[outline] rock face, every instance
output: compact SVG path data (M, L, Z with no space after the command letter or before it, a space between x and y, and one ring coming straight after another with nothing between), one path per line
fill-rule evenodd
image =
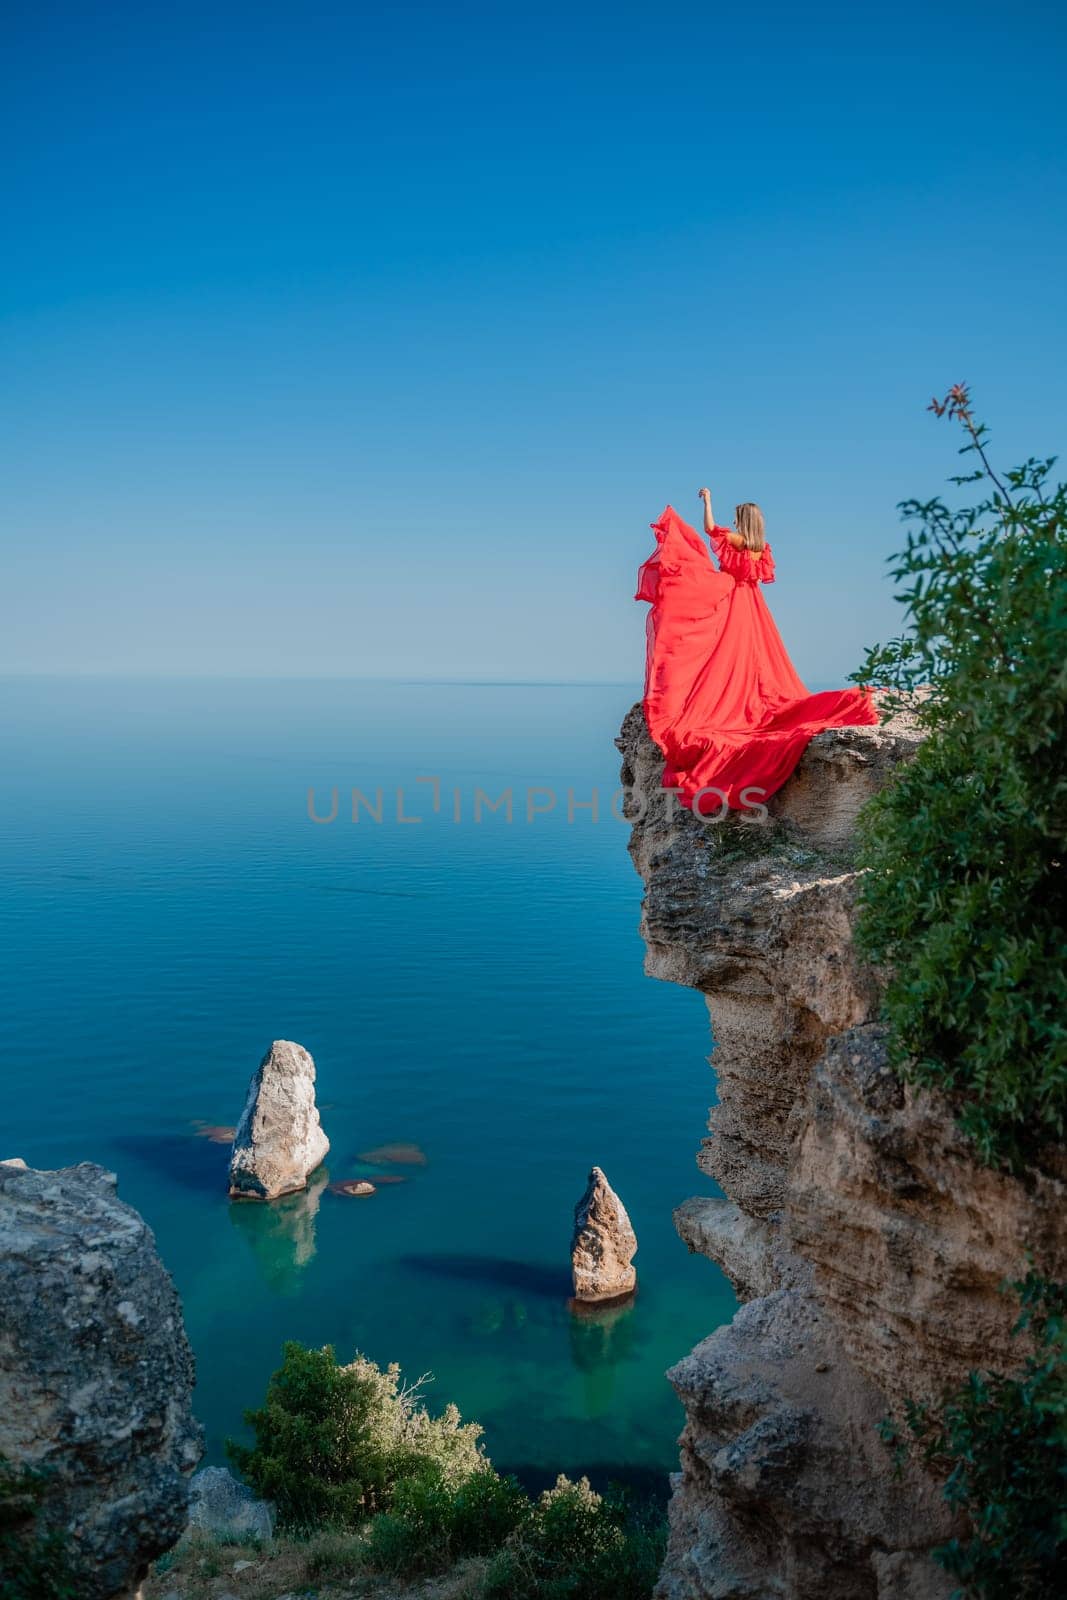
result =
M631 1264L638 1247L637 1239L624 1206L599 1167L594 1166L589 1175L588 1185L575 1210L572 1244L572 1267L575 1299L586 1304L618 1299L632 1293L636 1285L636 1270Z
M268 1200L303 1189L311 1173L323 1162L330 1145L321 1127L315 1100L315 1067L311 1055L297 1043L275 1040L250 1082L246 1103L235 1135L229 1171L230 1196Z
M917 734L905 716L879 728L832 729L813 740L793 777L769 803L769 823L702 823L660 788L662 761L635 706L619 738L633 824L630 852L645 885L642 925L649 974L702 990L711 1016L718 1095L697 1163L726 1193L685 1200L674 1214L684 1242L723 1267L746 1305L669 1373L687 1413L659 1600L755 1600L774 1595L830 1600L936 1600L953 1587L928 1552L954 1530L938 1486L913 1464L898 1479L874 1424L905 1396L934 1401L975 1367L1011 1371L1021 1359L1010 1338L1017 1307L998 1287L1025 1272L1025 1249L1049 1277L1067 1276L1067 1245L1060 1222L1066 1186L1051 1170L1011 1176L977 1165L945 1102L902 1085L887 1068L877 975L860 962L851 940L856 889L852 831L860 806L916 748Z
M188 1517L188 1478L201 1455L201 1436L189 1409L195 1373L175 1289L157 1254L153 1237L140 1215L117 1199L115 1176L89 1164L52 1172L36 1171L12 1162L0 1168L0 1456L47 1473L40 1518L46 1526L65 1531L79 1572L78 1594L86 1600L101 1600L127 1591L183 1531Z
M197 1472L190 1482L189 1528L212 1535L221 1540L237 1543L248 1541L270 1542L273 1536L273 1511L268 1503L258 1499L225 1468L207 1467Z

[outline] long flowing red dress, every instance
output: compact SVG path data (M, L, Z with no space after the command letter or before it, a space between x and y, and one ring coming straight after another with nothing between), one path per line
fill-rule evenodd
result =
M717 570L701 537L669 505L652 527L658 547L640 569L635 599L649 601L644 709L649 732L665 756L663 786L679 789L682 802L705 814L757 806L789 779L812 736L829 727L876 723L879 719L869 690L857 688L810 694L794 669L759 586L774 581L774 563L770 544L757 554L731 546L726 528L715 527L710 537L718 564Z

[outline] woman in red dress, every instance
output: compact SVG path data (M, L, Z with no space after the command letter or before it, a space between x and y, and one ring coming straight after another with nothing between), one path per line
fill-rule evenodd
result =
M665 756L664 786L679 790L682 801L703 815L757 807L790 777L813 734L830 727L878 722L870 690L857 688L810 694L795 672L759 586L774 581L774 562L759 506L749 502L736 507L734 528L718 526L713 519L710 490L699 491L704 504L704 528L719 566L715 567L701 538L669 505L653 528L658 547L640 569L636 598L650 602L644 707L649 732Z

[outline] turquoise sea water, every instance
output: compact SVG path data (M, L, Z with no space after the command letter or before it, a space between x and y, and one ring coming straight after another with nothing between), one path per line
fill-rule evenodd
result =
M619 775L613 737L636 688L281 681L40 680L0 684L3 771L0 1001L8 1040L1 1152L47 1168L90 1159L117 1171L121 1195L147 1217L181 1294L198 1368L197 1410L216 1461L292 1337L435 1375L430 1395L483 1422L493 1462L537 1484L558 1470L652 1482L674 1466L681 1413L663 1370L733 1313L733 1292L711 1263L689 1255L671 1228L671 1206L709 1186L692 1163L712 1093L706 1010L699 995L644 978L637 926L641 887L626 853L628 830L608 809ZM227 1201L226 1148L197 1135L196 1124L233 1125L262 1052L277 1037L299 1040L315 1057L331 1181L374 1171L359 1156L388 1142L417 1144L426 1162L383 1169L406 1180L357 1201L323 1188L266 1207ZM577 1320L568 1308L571 1213L594 1161L622 1194L639 1237L639 1295L621 1316ZM351 788L382 799L382 822L350 819ZM496 800L510 785L515 809L472 813L476 788ZM553 791L555 810L526 818L527 789ZM338 787L338 819L319 825L308 819L308 788L324 816ZM600 816L567 808L567 788L582 802L599 790Z

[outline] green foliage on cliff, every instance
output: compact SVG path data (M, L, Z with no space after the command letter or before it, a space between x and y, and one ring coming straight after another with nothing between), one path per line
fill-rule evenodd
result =
M339 1365L331 1347L313 1350L291 1341L283 1347L283 1365L271 1377L263 1407L244 1414L256 1438L251 1448L231 1441L226 1450L255 1492L275 1503L280 1527L295 1529L326 1526L353 1527L389 1504L398 1484L432 1468L448 1485L456 1485L487 1464L478 1442L482 1429L475 1423L463 1424L456 1406L448 1405L439 1417L432 1417L419 1400L419 1385L402 1387L397 1365L383 1370L360 1355L350 1365Z
M484 1600L605 1600L648 1600L657 1578L666 1547L666 1529L662 1516L633 1510L622 1497L596 1495L585 1478L575 1483L561 1476L553 1489L545 1491L488 1566L483 1589Z
M913 527L892 568L908 623L904 636L871 651L856 680L899 692L923 694L916 713L928 736L914 761L866 808L861 831L861 864L867 868L857 933L861 950L890 971L886 1002L895 1064L910 1080L947 1091L957 1102L961 1124L986 1160L1018 1163L1043 1139L1063 1137L1067 1113L1067 906L1064 892L1067 806L1067 486L1049 484L1052 461L1032 461L1000 478L988 463L985 428L974 420L966 390L959 386L932 408L961 422L975 470L953 482L982 484L977 505L953 511L940 500L906 502L901 509Z
M25 1468L18 1468L0 1456L0 1595L3 1600L77 1600L78 1587L69 1558L66 1542L61 1533L44 1531L38 1525L39 1508L45 1485L44 1475Z
M485 1469L451 1489L432 1473L399 1486L390 1512L371 1522L365 1556L371 1567L405 1578L439 1572L468 1556L491 1557L475 1591L481 1600L639 1600L649 1600L665 1550L665 1523L661 1513L636 1509L620 1496L596 1494L584 1478L574 1483L561 1475L555 1486L531 1502L515 1481Z
M389 1511L375 1518L369 1527L366 1548L366 1562L377 1570L407 1577L440 1571L467 1557L488 1555L497 1550L524 1520L530 1508L527 1497L514 1478L498 1476L487 1464L457 1484L450 1484L435 1467L397 1485Z
M971 1372L965 1387L948 1399L939 1417L916 1405L908 1407L907 1428L921 1445L927 1464L946 1476L944 1497L967 1514L971 1536L954 1540L934 1552L935 1558L962 1583L961 1593L977 1600L1059 1600L1067 1591L1067 1286L1051 1284L1032 1274L1012 1287L1020 1296L1022 1309L1016 1332L1030 1329L1036 1349L1013 1379ZM886 1423L882 1435L891 1442L901 1441L900 1428Z
M596 1494L584 1478L575 1484L564 1478L533 1502L514 1479L496 1474L481 1449L477 1424L463 1424L454 1405L434 1419L418 1400L419 1385L403 1389L397 1367L384 1370L362 1357L342 1367L329 1347L312 1351L295 1342L285 1344L282 1367L271 1377L263 1408L245 1413L256 1439L252 1447L229 1443L228 1452L254 1490L275 1502L280 1527L305 1536L331 1528L355 1533L337 1557L346 1570L353 1564L407 1579L443 1572L466 1558L483 1558L486 1571L471 1582L482 1600L649 1600L663 1556L666 1534L662 1513L633 1507L623 1496ZM326 1558L309 1554L309 1569Z

